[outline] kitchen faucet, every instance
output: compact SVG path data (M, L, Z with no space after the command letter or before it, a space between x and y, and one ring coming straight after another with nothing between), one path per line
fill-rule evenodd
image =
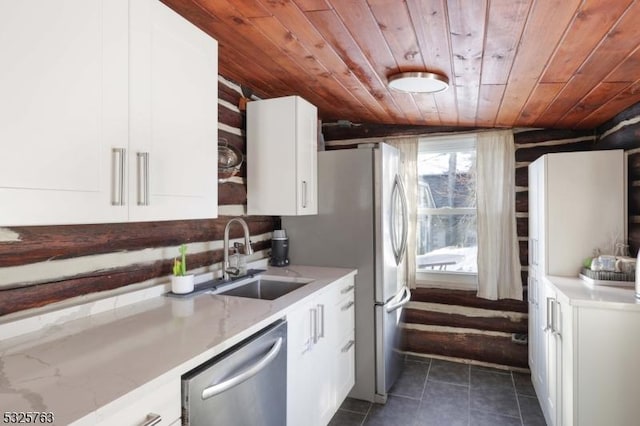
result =
M237 222L243 227L245 241L244 246L244 254L249 255L253 253L250 241L250 235L247 223L241 218L232 218L227 223L224 230L224 240L223 249L224 253L223 274L223 279L228 280L230 274L234 275L238 275L240 272L238 268L230 268L229 259L229 231L230 227L233 222Z

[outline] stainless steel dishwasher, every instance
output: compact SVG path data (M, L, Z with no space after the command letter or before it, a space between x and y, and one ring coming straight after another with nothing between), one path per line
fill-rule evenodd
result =
M285 320L280 320L212 359L182 376L182 424L193 426L217 425L222 426L282 426L286 424L286 333L287 329Z

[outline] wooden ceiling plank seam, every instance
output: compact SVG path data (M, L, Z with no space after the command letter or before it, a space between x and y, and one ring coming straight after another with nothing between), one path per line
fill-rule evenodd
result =
M331 44L354 74L362 81L369 90L372 95L378 102L379 108L385 111L385 115L382 119L387 119L396 115L396 111L391 108L388 103L395 104L395 100L390 96L384 83L379 76L368 59L358 47L353 37L335 11L336 10L326 10L306 12L309 19Z
M305 12L320 11L328 11L333 9L331 5L325 0L293 0L296 4L301 10Z
M340 104L342 101L337 95L346 89L337 81L331 78L331 72L310 53L299 41L296 37L291 35L288 31L276 17L271 16L264 18L254 18L249 21L261 32L265 38L270 40L273 44L279 46L283 53L289 57L292 62L297 64L306 74L310 81L314 81L318 83L317 88L313 91L324 93L324 97L328 102ZM353 105L354 109L359 110L363 116L378 117L378 111L373 111L363 103L352 93L353 100L361 106Z
M487 14L487 1L485 0L462 4L465 0L449 0L447 4L451 44L458 110L458 119L466 122L470 122L475 125L479 100L481 67L483 62L484 42ZM476 19L480 15L484 19Z
M496 122L503 126L514 126L522 110L544 70L548 61L556 50L564 34L564 30L572 19L578 7L582 0L535 0L529 13L512 68Z
M603 81L610 72L611 63L620 64L634 52L627 45L618 41L622 37L634 40L640 40L640 25L636 22L640 16L640 2L635 2L628 8L608 33L598 44L594 50L571 78L541 117L542 121L549 121L556 116L556 123L562 117L602 81Z
M640 102L640 78L628 86L615 96L585 117L581 121L576 124L576 128L595 128L606 122L617 115L619 112L624 110L639 102Z
M528 99L523 108L518 119L519 125L530 127L536 125L540 116L546 109L551 102L555 99L562 87L563 83L539 83L534 89L531 95Z
M458 109L456 101L456 93L454 83L454 73L452 63L452 54L450 40L450 34L448 14L445 0L407 0L407 6L411 15L416 37L424 59L427 64L428 70L443 73L450 81L450 87L445 91L432 95L437 109L440 123L458 123ZM424 16L424 20L417 18Z
M532 0L523 0L516 2L512 0L490 0L488 9L485 36L485 43L481 79L481 85L507 85L508 77L514 61L519 42L522 36L527 18L533 2Z
M495 122L497 117L499 106L503 96L506 85L504 84L482 84L480 87L480 92L478 104L478 110L476 118L476 125L480 127L496 127Z
M264 6L268 8L273 14L302 44L306 45L313 55L318 58L323 62L337 82L344 87L347 92L357 99L357 96L372 96L355 75L351 72L346 64L327 42L306 17L306 16L294 3L286 2L282 3L272 2L265 4L265 0L260 0ZM365 106L367 102L361 104Z
M587 115L599 108L603 104L607 102L628 87L632 83L620 82L602 82L595 87L584 97L577 103L563 116L555 123L555 127L573 128Z
M554 54L540 79L542 83L557 82L567 83L571 77L580 69L604 38L612 29L631 5L634 0L619 0L612 2L604 2L600 0L585 0L576 13L563 38L559 47Z
M426 94L413 94L414 100L420 112L421 116L423 120L423 125L436 126L440 126L440 118L435 100L434 95L425 93Z
M275 79L282 82L282 86L278 93L271 96L281 96L293 94L298 94L306 98L315 98L314 93L323 98L327 95L323 93L320 83L313 79L304 79L300 76L308 72L297 63L289 61L277 61L283 54L279 45L265 38L260 30L249 20L240 16L237 9L230 3L224 0L192 0L196 2L203 2L202 6L210 13L218 11L236 26L242 26L242 31L235 31L228 36L233 40L234 52L229 52L230 55L239 53L243 55L247 64L256 63L255 59L260 58L264 69L268 64L271 75L275 75ZM242 80L250 80L255 72L255 68L251 69L245 65ZM336 105L335 96L325 100L327 105ZM344 102L338 102L336 108L342 108L345 113L349 110L344 106ZM238 39L245 40L245 43L237 43ZM269 43L257 43L262 40L268 41ZM219 37L226 37L221 33L217 33ZM209 10L207 4L214 8Z
M633 52L629 54L627 58L623 61L615 68L605 77L604 81L609 82L617 82L624 81L624 78L621 76L632 75L637 74L640 69L640 43L637 48Z
M398 71L398 66L370 9L367 3L361 2L350 3L338 0L332 3L333 7L340 19L348 30L351 35L370 62L382 81L387 85L387 77L390 73ZM403 103L407 100L397 97L393 91L387 87L388 94L393 98L398 110L396 116L404 116L404 122L408 122L410 118Z
M376 22L389 49L392 53L400 72L411 71L424 71L425 65L418 44L412 21L408 9L403 1L401 6L397 1L381 0L368 0L367 2L372 15ZM417 104L413 95L395 94L394 98L403 97L405 109L412 108L408 112L410 120L414 124L420 123L422 112Z

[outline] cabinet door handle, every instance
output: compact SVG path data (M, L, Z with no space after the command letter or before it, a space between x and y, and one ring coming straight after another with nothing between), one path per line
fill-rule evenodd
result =
M307 183L306 181L302 181L302 208L307 208L308 198L307 187Z
M137 152L137 204L140 206L149 206L149 152Z
M321 318L317 321L317 325L319 325L320 331L316 333L318 336L318 340L319 340L323 337L325 337L324 332L324 305L318 305L318 314Z
M553 299L548 297L546 299L546 327L542 330L546 332L548 331L552 331L551 314L551 312L553 304L552 305Z
M310 316L311 342L315 345L318 341L317 318L317 309L313 308L311 309L310 310Z
M112 189L111 204L114 206L125 206L124 195L125 167L126 149L122 148L112 148Z
M345 288L340 291L341 294L346 294L352 291L355 287L355 285L351 285Z
M154 426L160 423L162 419L160 414L153 413L148 413L145 420L141 425L142 426Z
M345 311L349 309L353 306L354 306L354 301L351 301L349 302L343 306L341 308L342 311Z
M558 337L560 338L562 337L561 332L561 308L560 304L556 299L554 302L553 329L553 334Z
M349 351L352 346L354 346L355 342L354 340L350 340L341 350L341 352L345 353Z

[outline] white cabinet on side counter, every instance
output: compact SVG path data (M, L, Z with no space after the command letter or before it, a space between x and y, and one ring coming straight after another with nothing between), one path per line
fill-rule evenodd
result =
M348 277L337 282L287 314L288 329L287 370L287 424L292 426L301 425L327 425L355 383L354 346L354 277Z
M70 0L65 2L40 0L33 2L1 2L0 7L0 50L9 66L0 68L0 92L4 94L0 107L0 138L6 146L8 153L0 158L0 198L4 201L0 213L0 226L94 223L217 217L217 42L157 0Z
M555 287L545 284L546 277L552 275L576 278L585 259L593 256L593 249L612 250L616 240L621 243L626 237L626 172L624 151L619 150L546 154L529 165L529 276L528 283L529 305L529 359L532 381L548 425L572 425L564 421L576 408L566 396L566 392L571 392L574 370L566 367L574 355L567 346L573 337L572 318L568 309L560 304ZM607 369L606 363L597 368Z
M252 215L279 215L292 216L317 214L317 108L299 96L285 97L248 102L247 107L247 214Z

